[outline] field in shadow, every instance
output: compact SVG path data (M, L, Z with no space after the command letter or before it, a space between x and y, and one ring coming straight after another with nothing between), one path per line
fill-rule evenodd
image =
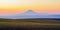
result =
M0 30L60 30L60 21L58 19L58 22L56 18L56 20L54 19L0 19Z
M57 28L40 28L42 27L35 28L37 27L33 28L32 27L30 28L22 27L24 28L20 27L2 27L4 28L0 28L0 30L60 30L60 28L55 27Z

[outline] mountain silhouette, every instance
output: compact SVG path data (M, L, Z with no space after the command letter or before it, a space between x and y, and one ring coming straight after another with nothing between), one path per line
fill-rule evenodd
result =
M32 10L29 10L25 12L19 15L39 15L39 13L37 13Z
M29 10L21 14L17 14L16 16L13 17L20 18L47 18L47 15L38 13L32 10Z
M27 10L29 11L25 12L25 14L39 14L37 13L32 10Z
M42 13L38 13L32 10L29 10L21 14L19 14L12 16L0 16L0 18L13 18L11 19L15 18L19 19L17 18L21 19L30 18L60 18L60 15L50 15Z
M21 14L17 14L17 16L24 15L46 15L48 14L38 13L32 10L29 10Z

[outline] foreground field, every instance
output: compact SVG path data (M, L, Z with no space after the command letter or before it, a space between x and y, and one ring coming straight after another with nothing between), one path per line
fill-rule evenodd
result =
M39 29L45 30L49 30L47 29L51 30L49 29L54 30L60 30L60 21L52 20L36 20L30 19L32 20L27 20L15 19L0 19L0 29L5 29L3 30L7 29L5 30L9 29L10 30L11 28L17 30L17 29L24 30L28 29L29 30L33 30L31 29L37 30L41 30Z
M4 26L17 27L17 26L24 27L46 27L44 28L49 27L60 27L60 22L59 21L51 20L1 20L0 22L0 26Z

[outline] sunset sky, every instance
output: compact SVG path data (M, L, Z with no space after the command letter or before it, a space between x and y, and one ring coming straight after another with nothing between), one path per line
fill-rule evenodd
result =
M0 0L0 15L5 15L3 16L8 15L13 15L22 13L30 9L38 13L42 13L55 14L60 14L60 0Z

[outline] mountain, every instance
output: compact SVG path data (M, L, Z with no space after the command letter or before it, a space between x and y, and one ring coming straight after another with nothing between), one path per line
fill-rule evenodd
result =
M12 19L14 18L17 19L15 18L20 19L31 18L60 18L60 15L50 15L43 13L45 14L41 13L38 13L32 10L29 10L21 14L19 14L12 16L0 16L0 18L12 18Z
M17 14L17 16L24 15L45 15L47 14L38 13L32 10L29 10L21 14Z
M47 18L47 15L45 14L40 13L42 14L38 13L37 13L32 10L30 10L26 11L26 12L22 14L18 14L15 16L13 17L18 18Z
M39 14L37 13L32 10L29 10L24 13L24 14L29 15L33 14L31 15Z

